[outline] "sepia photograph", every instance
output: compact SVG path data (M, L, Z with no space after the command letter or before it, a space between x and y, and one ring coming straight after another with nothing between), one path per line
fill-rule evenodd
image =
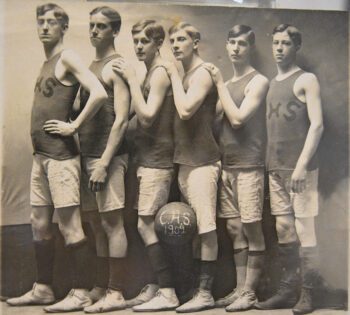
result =
M1 164L0 267L0 313L4 315L29 315L51 313L110 313L121 314L146 313L168 314L183 313L224 314L231 311L240 314L298 314L344 315L348 313L349 259L349 15L346 0L311 5L301 1L270 0L258 1L159 1L5 0L0 2L2 25L0 35Z

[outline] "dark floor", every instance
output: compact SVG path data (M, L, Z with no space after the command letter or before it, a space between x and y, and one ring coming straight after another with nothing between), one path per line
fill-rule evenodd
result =
M0 307L0 311L1 315L35 315L46 314L41 306L12 307L10 307L5 303L1 301ZM277 310L269 311L253 310L242 312L238 312L235 314L254 315L259 315L257 314L266 315L272 314L275 315L292 315L291 310ZM349 314L347 311L341 310L316 310L311 314L320 315L344 315ZM196 314L210 315L214 315L227 314L224 309L214 309L201 312ZM122 315L137 314L131 310L124 310L107 313L110 314L124 314ZM178 314L173 311L168 311L166 312L158 312L154 314L161 315L167 315ZM85 314L82 312L74 312L69 313L64 313L68 315L71 314ZM149 313L143 313L146 314L151 314Z

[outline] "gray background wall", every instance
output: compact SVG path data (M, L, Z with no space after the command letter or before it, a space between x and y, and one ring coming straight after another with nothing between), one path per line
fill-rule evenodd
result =
M291 23L298 27L303 35L303 44L298 61L303 68L316 74L320 80L325 123L325 131L320 147L320 214L317 220L318 237L321 249L322 269L328 281L340 287L347 287L347 276L348 194L348 12L328 12L210 7L172 6L129 4L116 4L108 3L120 12L123 19L123 23L120 35L116 41L118 51L133 62L137 68L140 78L144 72L143 65L138 62L133 52L130 30L131 26L140 19L147 17L157 19L167 28L175 21L184 20L190 22L200 30L203 38L200 48L201 55L205 60L215 63L223 72L227 79L231 74L231 67L225 51L226 32L235 24L241 23L249 25L254 29L257 37L256 50L253 64L271 80L276 71L271 52L271 31L274 26L281 23ZM4 79L2 107L3 111L2 174L2 201L1 224L5 226L29 223L29 183L31 164L31 143L29 133L29 125L34 83L44 57L42 47L36 35L35 6L45 2L32 0L26 1L13 0L4 2L4 21L2 30L4 37L4 62L2 73ZM93 50L88 41L88 13L102 2L64 1L55 1L66 9L71 19L70 28L65 39L66 46L77 51L88 65L93 56ZM160 50L165 58L172 59L171 52L167 44ZM3 242L2 247L12 246Z

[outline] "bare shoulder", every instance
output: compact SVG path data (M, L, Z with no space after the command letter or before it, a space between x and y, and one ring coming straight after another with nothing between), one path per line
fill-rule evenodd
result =
M80 56L74 51L70 49L64 49L61 55L61 61L63 65L69 68L75 67L80 64L82 63Z
M269 80L263 75L259 73L253 77L253 79L248 83L251 84L254 86L264 88L268 88L269 86Z
M318 80L315 74L310 72L305 72L299 76L295 82L295 86L298 88L302 88L304 89L310 87L318 86Z
M259 73L253 77L247 85L246 89L246 93L250 92L255 93L264 93L268 90L269 86L269 80L263 75Z
M102 77L107 84L112 84L114 81L114 83L124 81L120 75L117 72L113 71L112 66L115 59L112 59L105 64L102 71Z
M165 86L170 86L171 82L166 70L163 66L159 65L156 69L155 68L150 79L150 83L151 85L155 84Z
M195 71L193 75L194 76L198 77L203 76L210 78L211 78L210 72L206 69L204 67L200 66L201 67L198 67Z
M200 68L196 69L191 78L191 81L194 83L201 83L204 85L209 85L207 86L214 84L211 76L208 70L207 70L203 67L198 67Z
M305 72L299 76L295 82L293 89L294 94L303 102L307 102L307 96L311 96L315 98L320 98L320 86L317 78L315 74L309 72Z

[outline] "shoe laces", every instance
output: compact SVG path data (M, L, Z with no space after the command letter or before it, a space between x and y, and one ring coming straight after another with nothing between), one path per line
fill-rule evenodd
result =
M146 292L147 292L147 291L150 286L148 283L147 285L142 288L139 294L140 295Z
M36 281L33 285L31 292L32 293L30 294L34 296L35 290L37 284Z
M243 291L240 296L243 297L253 298L255 297L255 293L252 291L250 291L246 290L248 291Z
M225 296L224 299L226 299L232 297L237 291L236 287L235 289Z
M305 303L310 303L311 299L311 297L310 290L306 289L302 289L300 296L300 303L304 304Z
M122 291L120 290L114 290L110 288L107 288L105 293L103 297L104 298L106 298L108 294L118 293L122 294Z
M74 296L74 294L75 290L73 289L71 289L68 294L68 296Z
M162 297L167 298L161 290L158 290L155 294L154 298L161 298Z
M104 300L106 299L107 295L112 293L111 289L109 288L107 288L101 299Z
M198 298L200 298L201 294L204 293L204 294L206 293L200 290L201 289L196 289L196 290L193 295L193 298L192 299L194 300Z
M137 297L143 296L142 295L147 293L147 292L151 286L152 285L148 284L147 285L143 287Z
M105 294L106 295L112 293L112 290L109 288L107 288Z

